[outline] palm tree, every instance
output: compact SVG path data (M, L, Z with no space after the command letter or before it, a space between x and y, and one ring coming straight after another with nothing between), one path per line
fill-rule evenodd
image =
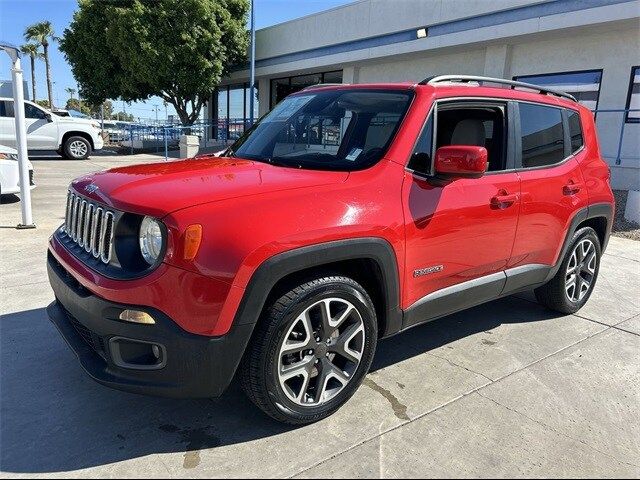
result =
M40 59L43 58L43 54L39 51L40 45L36 43L28 43L21 46L20 49L22 53L30 57L31 72L32 94L32 99L35 103L36 99L36 89L35 66L35 60L36 58Z
M64 89L70 96L70 100L73 100L73 96L76 92L76 89L70 87L68 87Z
M46 74L49 102L53 109L53 100L51 74L48 54L49 40L56 40L53 28L51 22L47 21L43 21L34 24L26 28L24 35L25 39L30 42L32 41L43 46L46 69Z

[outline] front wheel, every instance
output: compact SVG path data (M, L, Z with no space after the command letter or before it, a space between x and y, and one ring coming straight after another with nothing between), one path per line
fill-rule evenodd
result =
M542 304L551 309L564 313L574 313L583 307L593 292L599 271L601 256L601 248L599 239L595 231L588 226L577 231L573 237L566 255L557 273L547 284L535 289L536 298Z
M371 365L377 340L377 322L374 306L365 289L355 281L347 277L331 276L317 279L297 286L267 306L242 362L240 377L243 388L251 400L261 409L276 420L292 424L305 424L315 422L332 414L355 393Z
M87 159L91 152L91 145L88 140L83 137L79 136L72 136L66 140L63 146L63 152L65 157L70 159L79 160Z

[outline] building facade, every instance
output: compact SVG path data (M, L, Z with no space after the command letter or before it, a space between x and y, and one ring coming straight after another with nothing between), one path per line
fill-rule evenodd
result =
M612 181L615 188L640 190L640 111L623 111L640 108L640 0L359 0L347 5L259 30L256 34L256 74L257 96L254 109L255 118L261 116L287 95L315 83L349 83L417 81L434 74L463 74L499 77L556 87L571 93L595 112L603 155L612 166ZM215 133L220 140L232 140L242 133L249 117L248 69L233 72L214 93L208 105L208 118L218 125Z

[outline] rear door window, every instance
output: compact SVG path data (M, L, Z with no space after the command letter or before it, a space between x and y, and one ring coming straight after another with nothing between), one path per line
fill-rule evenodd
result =
M522 168L540 167L552 165L562 162L565 157L564 150L564 134L561 108L525 103L519 103L521 132L522 154Z

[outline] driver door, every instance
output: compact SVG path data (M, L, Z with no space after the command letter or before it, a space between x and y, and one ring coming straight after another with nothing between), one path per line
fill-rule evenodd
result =
M512 165L513 147L509 133L509 107L506 102L476 101L438 101L427 119L408 166L403 185L402 198L405 215L406 247L406 265L402 307L407 311L404 327L460 310L498 296L504 287L504 274L513 248L520 206L520 180ZM472 145L485 147L488 152L489 170L479 178L439 178L433 170L433 160L437 148L448 145Z

